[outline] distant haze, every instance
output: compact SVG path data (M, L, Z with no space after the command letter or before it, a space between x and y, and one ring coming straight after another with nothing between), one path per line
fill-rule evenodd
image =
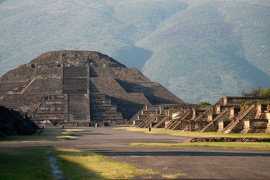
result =
M22 64L27 63L44 52L59 50L88 50L101 52L128 66L137 68L145 74L150 80L159 82L184 101L188 103L197 103L201 101L207 101L213 103L221 97L228 95L232 96L240 94L241 89L249 90L251 86L261 84L263 88L270 87L270 0L247 0L243 1L233 0L222 1L210 0L97 0L6 0L0 0L0 76Z

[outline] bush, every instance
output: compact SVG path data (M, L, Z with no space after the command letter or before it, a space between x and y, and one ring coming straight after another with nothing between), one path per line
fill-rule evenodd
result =
M198 105L212 105L208 102L199 102Z
M259 97L268 98L270 98L270 88L266 88L265 90L261 90L261 91L259 95Z
M258 104L270 104L270 101L265 101L261 100L256 103Z
M244 107L251 106L253 104L251 102L247 102L242 104L241 103L240 107Z

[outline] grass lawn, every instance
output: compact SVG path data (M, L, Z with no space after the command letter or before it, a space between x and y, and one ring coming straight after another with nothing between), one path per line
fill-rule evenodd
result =
M136 175L143 174L159 174L150 170L141 170L136 168L136 166L123 163L119 162L109 161L105 161L108 157L94 153L89 152L85 152L73 149L54 149L54 155L58 160L58 164L60 168L64 173L64 177L70 180L81 179L94 179L92 180L101 179L129 179Z
M150 132L149 132L148 128L127 127L125 127L114 128L116 129L121 129L129 131L146 133L153 134L165 134L175 136L197 137L203 137L207 138L214 137L227 137L238 138L236 137L243 138L253 137L256 138L270 138L270 133L246 133L248 134L242 133L237 133L225 134L217 132L183 132L179 130L163 130L163 128L152 128Z
M42 141L58 141L71 139L75 139L78 137L74 136L73 137L73 132L78 131L84 131L84 129L70 129L52 128L45 128L41 134L39 136L38 133L37 133L33 135L24 135L14 136L10 136L3 138L0 139L0 142L12 142L16 141L21 142ZM39 131L41 130L36 130Z
M47 155L47 149L49 148L26 147L0 147L0 179L3 180L12 180L16 179L21 180L49 180L53 179L51 175L51 170L49 162Z
M0 147L0 179L7 180L19 179L22 180L49 180L53 179L51 171L52 171L47 154L47 150L52 150L53 154L57 159L58 164L65 178L70 180L87 179L91 180L104 179L129 179L137 175L144 175L159 174L150 170L142 170L133 165L108 160L108 157L100 155L99 154L71 149L57 149L46 147ZM72 133L76 131L83 131L83 129L70 129L50 128L46 128L41 135L36 134L31 136L21 135L23 136L12 136L1 139L2 142L21 142L54 141L58 141L67 139L76 138Z
M175 136L197 137L203 137L208 138L221 137L242 138L270 138L270 133L247 133L249 134L239 133L224 134L217 132L183 132L179 130L164 130L160 128L152 128L150 132L149 132L148 128L125 127L115 128L117 129L121 129L129 131L146 133L151 134L165 134ZM268 142L194 142L190 143L133 143L129 145L138 146L166 146L199 147L210 147L231 148L243 149L245 148L250 149L254 149L269 150L270 148L270 143Z
M89 152L85 152L73 149L56 149L40 147L0 147L0 179L7 180L19 179L22 180L49 180L54 179L52 176L49 160L46 152L50 149L53 151L53 155L57 158L57 162L62 172L64 177L70 180L81 179L97 180L100 179L129 179L137 175L144 175L159 174L150 170L145 170L137 169L136 166L114 161L105 161L109 157L104 156L94 153Z
M266 142L194 142L190 143L133 143L129 145L136 146L164 146L183 147L214 147L227 148L246 149L252 149L269 150L270 148L270 143Z

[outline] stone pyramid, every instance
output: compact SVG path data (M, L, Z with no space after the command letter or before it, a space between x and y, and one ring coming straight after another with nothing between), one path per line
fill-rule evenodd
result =
M76 123L80 125L84 125L91 122L102 124L106 123L117 124L123 124L145 106L164 104L179 104L185 103L157 82L152 82L135 68L129 68L109 57L100 53L91 51L69 51L55 51L44 53L30 62L8 72L0 78L0 105L27 113L36 124L50 123L55 125L57 123Z

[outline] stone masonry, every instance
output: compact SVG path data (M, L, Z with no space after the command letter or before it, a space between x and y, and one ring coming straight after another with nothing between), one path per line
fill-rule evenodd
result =
M127 68L122 64L107 56L93 51L55 51L44 53L30 62L8 72L0 78L0 105L27 113L33 120L36 124L40 124L54 125L58 124L69 125L90 125L96 123L100 125L109 124L124 124L139 111L145 106L154 106L162 104L183 104L184 102L178 98L158 83L151 81L135 68Z
M215 104L211 106L207 109L200 109L203 107L186 107L181 105L179 109L174 109L162 110L162 105L159 106L160 111L145 113L146 115L143 116L145 109L140 112L140 114L136 114L131 120L135 119L139 116L141 118L137 126L143 128L148 127L168 129L174 130L189 131L198 131L202 132L217 131L224 133L249 133L270 132L270 106L269 102L270 98L246 97L225 97L219 99Z

